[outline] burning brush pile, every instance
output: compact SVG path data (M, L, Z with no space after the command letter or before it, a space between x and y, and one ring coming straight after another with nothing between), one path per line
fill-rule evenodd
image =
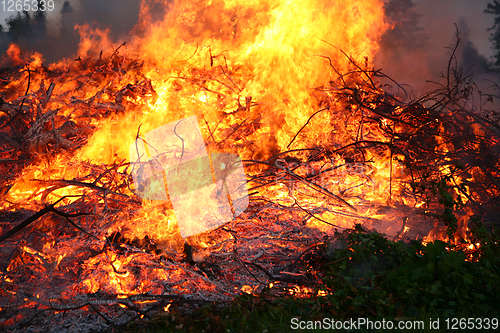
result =
M226 303L243 293L257 294L271 283L278 293L312 297L318 272L310 270L307 259L334 233L362 223L365 229L378 230L394 240L446 240L473 250L467 224L475 216L491 227L498 219L500 180L500 127L492 112L486 111L473 82L454 66L454 53L437 89L418 98L406 95L405 89L373 67L372 59L378 48L377 41L388 27L383 22L382 4L378 0L335 4L312 0L295 4L275 2L238 3L183 1L173 3L162 21L149 25L154 5L143 2L136 37L112 49L104 31L80 26L81 44L78 56L45 66L41 54L25 54L12 44L0 74L0 201L0 317L3 326L41 331L95 331L118 326L174 308L189 309L205 304ZM212 156L204 171L213 182L212 191L226 191L224 211L215 222L200 226L196 216L212 210L201 193L187 189L202 171L195 168L177 180L164 164L180 163L196 155L188 146L197 132L204 152L201 157ZM230 167L239 172L237 197L228 180ZM152 135L163 126L171 126L164 136Z

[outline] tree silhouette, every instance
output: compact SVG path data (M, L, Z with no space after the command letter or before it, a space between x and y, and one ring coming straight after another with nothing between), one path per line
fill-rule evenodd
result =
M493 0L493 3L488 3L486 8L484 12L486 13L495 15L494 25L488 30L492 31L491 36L490 34L490 39L492 43L492 48L494 52L493 59L494 57L493 64L496 70L500 69L500 2L497 0Z
M391 48L389 49L401 48L405 50L410 50L424 47L428 37L424 32L424 28L420 26L419 22L421 15L415 9L415 5L412 0L390 0L384 3L384 8L387 21L392 25L392 28L387 31L382 38L382 44L384 48Z
M41 0L39 0L38 10L31 15L28 11L19 12L15 15L10 16L6 21L6 27L1 26L0 33L0 52L4 53L10 43L16 43L23 49L30 50L34 50L38 45L44 41L47 35L47 28L46 13L40 10L41 6Z

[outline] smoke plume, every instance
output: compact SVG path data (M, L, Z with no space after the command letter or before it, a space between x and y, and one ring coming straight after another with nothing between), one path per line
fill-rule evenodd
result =
M119 45L130 37L130 33L138 21L140 0L103 1L97 0L79 0L77 1L65 1L62 6L56 7L57 13L49 18L42 12L28 14L28 13L19 14L8 19L7 25L0 34L0 52L4 54L12 42L18 44L23 50L40 52L43 56L47 64L65 58L73 56L77 53L80 38L79 31L75 27L89 25L94 28L109 32L110 40ZM50 19L51 29L46 28Z
M489 90L491 82L498 78L491 68L489 59L479 52L474 40L480 40L483 52L485 48L484 42L489 34L488 23L492 18L483 12L486 7L486 1L475 2L475 10L459 7L471 5L462 1L453 1L445 0L437 2L433 1L391 0L385 3L386 17L392 27L383 37L381 43L381 49L375 60L376 67L395 80L400 83L406 84L411 95L419 95L437 87L433 82L439 82L447 68L449 60L458 39L459 43L455 53L456 60L452 64L458 69L462 69L464 76L471 75L481 90ZM474 23L475 31L471 30L470 22ZM463 16L463 12L468 12L467 18ZM482 18L483 24L477 24Z

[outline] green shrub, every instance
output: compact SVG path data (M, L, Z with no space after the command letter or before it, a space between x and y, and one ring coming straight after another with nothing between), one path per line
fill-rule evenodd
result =
M393 320L406 319L421 320L427 323L430 318L443 320L450 317L467 318L498 318L500 314L499 301L499 291L500 256L497 236L488 234L481 224L477 224L470 236L479 243L479 249L474 256L460 250L460 246L437 241L424 245L416 241L409 243L389 241L384 235L376 232L367 232L359 224L353 229L337 235L325 243L317 253L305 263L312 275L320 278L315 285L316 291L323 291L322 295L309 298L296 298L292 296L275 296L279 287L265 288L259 296L243 295L233 300L229 306L206 306L187 315L181 315L174 310L168 317L160 317L156 324L142 330L146 332L290 332L292 318L299 318L304 321L331 318L337 320L347 320L365 317L374 320Z

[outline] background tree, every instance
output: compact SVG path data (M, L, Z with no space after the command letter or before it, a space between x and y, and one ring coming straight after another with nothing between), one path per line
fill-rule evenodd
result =
M486 8L484 12L486 13L495 15L494 25L488 30L492 31L491 36L490 34L490 39L492 43L492 48L494 52L493 59L493 65L498 71L500 68L500 2L497 0L493 0L493 3L488 3Z
M10 16L6 21L5 27L2 26L0 30L0 53L4 53L7 49L10 43L17 43L22 49L29 50L36 50L45 40L47 36L47 28L46 13L40 9L30 15L28 11L19 12L15 15ZM38 8L41 8L40 1Z

